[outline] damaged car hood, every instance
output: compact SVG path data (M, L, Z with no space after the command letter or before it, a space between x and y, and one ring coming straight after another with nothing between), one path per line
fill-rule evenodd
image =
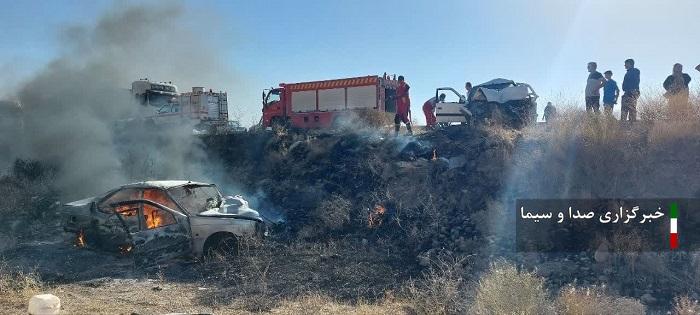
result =
M222 218L227 217L232 218L249 219L258 221L262 221L262 219L257 211L249 208L247 209L230 209L230 212L225 205L220 208L215 208L199 213L198 216L205 217L217 217Z
M85 206L89 204L94 201L98 197L90 197L88 198L87 198L79 200L64 204L64 206L75 207L80 207Z

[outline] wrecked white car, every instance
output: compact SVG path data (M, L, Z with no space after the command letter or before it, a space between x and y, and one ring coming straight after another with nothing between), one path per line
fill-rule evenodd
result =
M67 216L65 230L76 234L76 245L93 247L125 254L132 254L140 258L160 260L182 256L200 256L216 252L228 254L235 253L242 238L263 237L267 232L265 224L258 212L248 207L248 203L240 196L222 198L221 194L215 185L188 181L147 181L122 186L99 196L68 203L64 207L64 211Z

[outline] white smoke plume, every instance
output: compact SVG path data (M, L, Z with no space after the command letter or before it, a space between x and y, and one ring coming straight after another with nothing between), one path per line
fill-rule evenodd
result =
M23 128L21 138L1 139L0 143L12 143L11 156L30 158L55 165L59 169L58 186L75 197L97 193L130 181L156 178L167 179L190 178L204 180L211 171L199 141L185 125L170 130L138 128L130 130L129 134L115 137L114 124L117 120L142 115L143 108L134 101L127 90L132 81L148 76L151 80L176 82L182 91L194 85L222 88L213 84L231 83L231 74L215 49L200 36L201 32L185 19L183 6L174 2L163 2L158 4L121 6L116 5L93 25L78 25L65 28L60 35L62 45L59 55L43 69L19 87L15 97L22 105ZM188 10L187 16L197 14Z

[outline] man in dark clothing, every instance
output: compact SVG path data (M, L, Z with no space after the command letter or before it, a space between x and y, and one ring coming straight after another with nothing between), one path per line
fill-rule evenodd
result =
M409 135L413 134L412 133L411 124L409 116L410 116L410 104L409 91L410 87L404 80L403 76L398 77L399 84L396 90L396 113L394 121L395 123L395 133L397 136L400 129L400 123L403 122L406 126Z
M587 67L589 74L585 90L586 111L589 113L594 112L599 115L600 101L600 90L603 86L605 82L601 73L597 71L597 64L594 62L589 62Z
M627 59L625 62L625 67L627 71L624 77L622 85L623 94L621 100L621 122L629 119L630 123L636 121L636 116L637 112L636 109L637 101L640 95L639 89L640 79L640 71L634 67L634 59Z
M545 122L549 123L555 120L557 115L556 109L551 102L548 102L545 108L544 109L544 113L543 117L545 121Z
M666 80L663 82L663 86L666 91L664 95L668 100L669 107L672 118L680 118L687 117L691 109L689 102L689 85L691 78L687 73L683 73L682 64L676 63L673 68L672 74L668 76Z

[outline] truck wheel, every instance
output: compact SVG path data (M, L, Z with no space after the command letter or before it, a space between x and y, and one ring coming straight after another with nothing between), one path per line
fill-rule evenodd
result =
M271 119L271 126L273 130L287 129L288 127L288 122L287 120L280 117L275 117Z

